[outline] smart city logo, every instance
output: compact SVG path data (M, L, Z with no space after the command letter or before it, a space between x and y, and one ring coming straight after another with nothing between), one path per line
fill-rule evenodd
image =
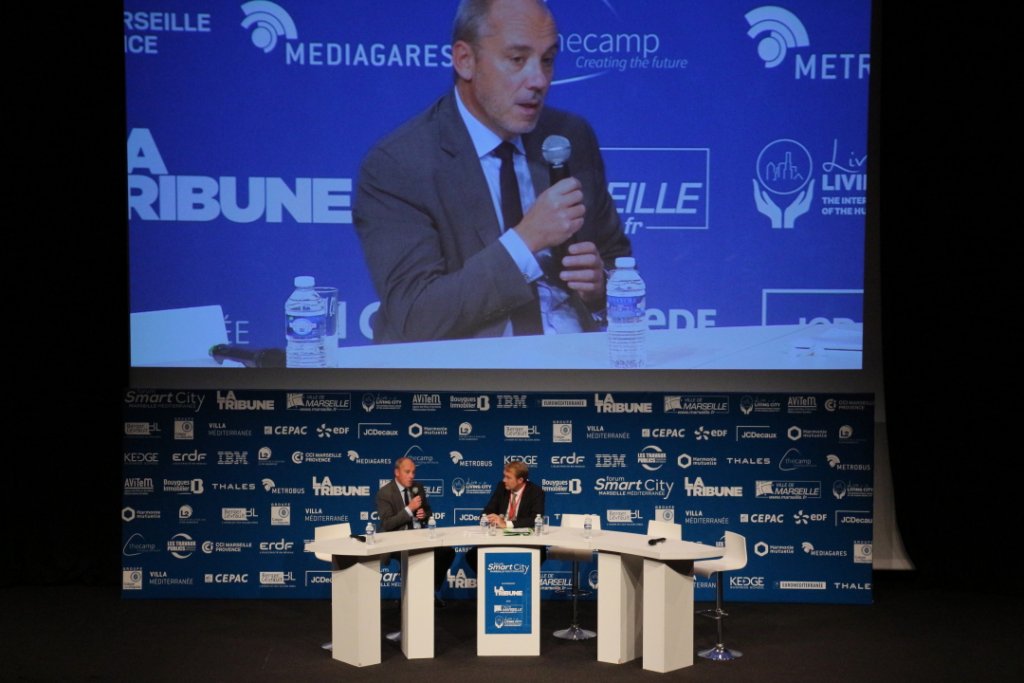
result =
M749 27L746 35L756 42L756 52L766 69L773 69L783 64L791 50L794 55L794 69L793 76L795 80L865 80L870 74L870 53L843 52L813 53L800 49L810 47L811 43L808 31L801 20L792 12L782 7L770 5L755 8L744 15ZM855 26L847 33L867 38L869 29L868 25L861 25L859 31Z

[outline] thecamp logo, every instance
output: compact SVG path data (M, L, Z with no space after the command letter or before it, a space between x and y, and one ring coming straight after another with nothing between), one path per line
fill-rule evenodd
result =
M253 0L242 5L242 9L246 16L241 23L242 27L250 31L250 38L254 46L266 53L271 52L278 43L278 39L283 37L287 40L294 40L298 38L298 33L295 25L289 14L277 4L266 0Z

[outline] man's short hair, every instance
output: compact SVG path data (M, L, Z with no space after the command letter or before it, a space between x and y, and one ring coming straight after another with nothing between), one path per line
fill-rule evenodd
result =
M405 456L401 456L394 461L394 470L398 470L404 461L412 462L415 467L415 463L411 457Z
M453 23L452 44L461 41L475 47L478 43L484 24L495 0L461 0L457 9L455 18ZM547 10L547 6L540 0L536 1Z
M518 479L524 480L528 479L529 473L529 468L524 462L518 461L514 461L505 464L504 469L505 471L509 471Z
M452 43L463 41L472 46L477 46L482 26L488 15L490 7L494 0L462 0L459 4L453 24Z

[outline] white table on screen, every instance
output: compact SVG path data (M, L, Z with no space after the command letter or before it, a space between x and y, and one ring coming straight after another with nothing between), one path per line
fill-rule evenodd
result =
M443 546L509 546L532 547L551 545L598 551L599 588L598 593L598 661L621 663L643 656L643 668L664 673L693 664L693 579L690 573L693 561L721 556L721 548L671 538L651 547L645 535L614 531L597 530L589 540L582 537L582 529L556 528L541 536L488 536L474 527L439 528L437 538L431 539L427 530L409 530L377 534L377 543L371 546L350 538L308 542L306 550L334 555L332 566L332 657L351 665L364 666L381 663L379 556L388 553L402 553L402 652L409 658L428 658L434 656L433 548Z
M698 369L737 370L741 369L792 370L860 369L862 361L862 324L839 325L719 327L677 330L654 330L648 333L648 367L654 369ZM607 333L580 333L576 334L491 338L344 347L338 350L338 368L417 368L432 369L455 368L478 369L608 369Z

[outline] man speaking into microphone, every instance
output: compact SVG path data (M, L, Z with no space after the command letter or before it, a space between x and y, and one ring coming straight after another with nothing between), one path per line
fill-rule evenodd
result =
M583 332L597 329L605 303L605 270L619 256L631 255L631 248L609 194L596 134L581 117L544 107L559 46L557 29L548 7L538 0L461 0L454 23L452 48L455 88L374 146L362 163L354 207L354 221L381 304L373 323L375 341L381 343L496 336Z

